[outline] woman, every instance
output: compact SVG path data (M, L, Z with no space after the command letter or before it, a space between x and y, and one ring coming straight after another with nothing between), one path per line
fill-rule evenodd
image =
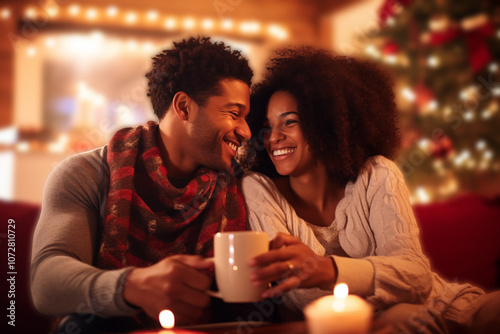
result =
M273 238L270 252L254 258L252 264L258 267L251 278L256 285L275 280L279 283L265 292L264 298L287 292L283 297L288 310L300 311L305 304L324 294L330 294L335 283L347 282L351 292L365 297L378 312L376 326L390 324L396 330L439 332L453 331L470 326L471 311L484 299L484 291L469 285L449 284L431 271L429 262L421 250L418 227L414 217L404 179L397 167L390 159L398 147L400 137L397 126L397 115L389 77L372 65L350 58L332 56L329 52L310 48L284 49L271 61L265 80L255 87L252 99L252 133L256 136L246 154L256 158L257 170L272 178L251 172L244 177L242 188L246 200L251 229L268 231ZM498 293L493 301L498 303Z

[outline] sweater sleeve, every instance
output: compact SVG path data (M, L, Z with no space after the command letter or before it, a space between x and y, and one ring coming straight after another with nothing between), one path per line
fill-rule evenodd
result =
M373 265L375 271L374 294L366 298L376 307L383 308L398 303L424 303L432 290L432 274L428 260L422 251L419 239L419 232L410 201L410 196L401 173L395 164L388 160L379 159L374 165L373 170L367 175L369 179L366 194L369 210L369 222L375 241L375 255L366 257Z
M31 273L31 287L34 304L40 312L54 316L72 313L92 313L102 317L133 315L137 311L126 304L122 292L126 276L132 268L127 268L116 270L102 270L92 266L93 258L96 253L97 233L99 222L106 200L109 178L105 162L105 148L103 148L67 158L54 169L47 181L44 191L41 214L33 238Z

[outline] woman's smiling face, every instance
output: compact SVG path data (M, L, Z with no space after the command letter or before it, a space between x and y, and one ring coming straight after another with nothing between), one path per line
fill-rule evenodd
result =
M265 127L267 128L264 139L265 147L277 171L281 175L298 176L306 172L310 168L314 168L314 158L309 150L309 146L304 138L300 124L298 110L298 104L296 99L293 95L286 91L277 91L271 97L268 104Z

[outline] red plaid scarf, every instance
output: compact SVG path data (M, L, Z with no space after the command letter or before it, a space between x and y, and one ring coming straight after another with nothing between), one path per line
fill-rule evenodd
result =
M213 256L213 235L221 231L244 230L246 226L246 217L244 201L233 173L218 172L202 167L193 179L183 188L177 188L171 185L167 177L167 171L160 155L160 150L157 142L159 127L156 122L149 122L145 125L121 130L116 133L108 144L107 159L110 171L110 185L107 203L106 215L97 262L99 268L112 269L130 266L144 267L155 263L165 257L177 254L197 254L207 257Z

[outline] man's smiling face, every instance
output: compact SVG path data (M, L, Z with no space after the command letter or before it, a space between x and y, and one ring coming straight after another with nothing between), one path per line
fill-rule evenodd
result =
M190 138L189 152L195 163L199 166L203 166L218 170L225 170L231 166L231 162L236 154L236 150L241 144L243 140L250 138L251 134L250 130L246 121L250 106L250 95L248 85L239 80L233 79L223 79L219 81L222 94L209 97L203 107L197 106L196 110L191 111L193 117L188 131Z

